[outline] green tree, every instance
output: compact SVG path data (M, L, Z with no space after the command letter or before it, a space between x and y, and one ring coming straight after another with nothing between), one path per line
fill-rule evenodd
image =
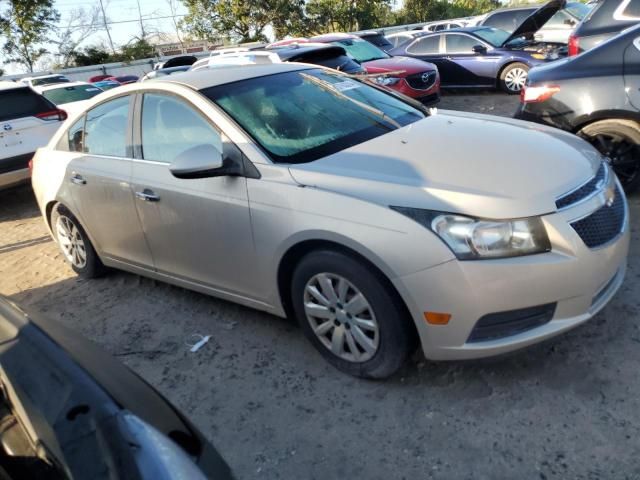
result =
M451 1L443 0L405 0L404 5L398 16L398 23L415 23L456 18L481 14L499 7L501 2L494 0L455 0Z
M53 0L7 0L8 6L4 11L0 12L0 34L4 39L3 50L7 57L4 63L16 63L25 66L29 72L33 72L34 66L41 57L46 54L47 50L44 46L49 40L49 34L53 31L60 16L53 6Z
M111 56L110 52L103 47L97 46L92 46L84 49L84 50L73 53L73 63L77 66L85 66L98 65L110 62Z
M335 31L355 31L384 26L393 22L393 16L390 0L352 0L348 1L336 0L307 0L306 11L315 29L320 32Z
M145 39L136 37L132 42L120 48L120 52L115 55L112 55L112 61L124 61L124 62L153 57L155 54L155 48Z

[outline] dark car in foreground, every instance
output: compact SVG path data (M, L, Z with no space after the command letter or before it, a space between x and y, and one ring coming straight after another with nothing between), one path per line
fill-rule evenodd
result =
M640 22L640 0L600 0L596 4L590 14L585 17L575 29L569 39L569 56L574 56L584 51L591 49L618 34L623 30Z
M168 480L181 478L195 480L233 478L229 468L218 453L186 418L154 389L119 362L95 345L54 321L26 313L0 296L0 477L4 480L42 479L141 480Z
M392 55L408 56L435 64L440 73L442 87L464 88L469 87L499 87L509 94L518 94L525 83L529 69L553 58L553 51L521 38L525 32L519 29L512 34L498 29L486 27L469 27L433 33L429 33L409 41L390 51Z
M552 126L576 133L590 142L604 155L609 158L616 173L628 193L640 187L640 26L636 26L599 46L576 57L572 57L531 70L527 84L521 96L521 103L515 117Z
M363 74L367 71L358 63L348 56L344 48L339 46L319 43L304 42L306 43L296 43L279 47L268 48L275 53L276 53L281 60L287 62L295 62L315 64L338 70L350 74Z

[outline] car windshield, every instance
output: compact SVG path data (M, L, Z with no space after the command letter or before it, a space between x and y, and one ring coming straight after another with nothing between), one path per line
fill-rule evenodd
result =
M47 99L57 105L70 103L90 99L103 91L99 88L92 85L77 85L75 86L68 86L44 91L43 94Z
M565 10L578 19L581 20L591 11L593 5L588 5L581 3L566 3Z
M390 58L387 54L374 45L362 39L357 38L355 39L345 39L332 42L333 44L341 46L346 50L348 54L356 60L361 63L379 59Z
M502 46L505 41L509 38L510 34L506 31L501 29L495 28L483 28L472 32L477 36L489 43L493 46L496 47Z
M204 89L202 93L226 111L276 162L291 163L309 162L332 154L395 130L426 117L424 111L388 93L340 74L317 69L310 69L261 77Z

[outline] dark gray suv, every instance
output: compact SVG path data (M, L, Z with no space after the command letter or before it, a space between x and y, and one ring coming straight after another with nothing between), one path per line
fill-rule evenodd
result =
M640 22L640 0L600 0L589 14L582 21L576 28L569 39L569 56L575 56L600 44L624 30Z

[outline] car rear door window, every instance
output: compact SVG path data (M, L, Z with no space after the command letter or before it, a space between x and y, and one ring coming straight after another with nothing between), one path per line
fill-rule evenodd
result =
M413 54L418 55L422 55L435 54L439 53L440 35L431 36L420 38L413 43L407 48L407 52Z
M68 131L66 136L68 144L67 149L71 152L84 152L84 138L85 120L85 116L82 116L79 120L70 127Z
M194 147L204 145L212 145L219 153L223 151L221 135L200 113L184 102L172 96L160 94L144 94L142 109L142 121L141 130L143 159L167 163L171 163L182 153Z
M21 88L12 88L4 90L0 90L0 121L6 121L35 116L38 114L48 112L56 109L55 105L42 96L27 87Z
M625 17L625 20L640 20L640 2L631 0L633 1L628 2L626 6L623 10L623 17Z
M127 157L128 119L130 96L124 96L111 100L96 107L87 112L84 136L84 148L86 153L104 156L123 157Z
M462 53L469 54L473 53L473 47L479 44L479 41L471 37L466 35L456 34L446 34L445 37L445 49L446 53Z

